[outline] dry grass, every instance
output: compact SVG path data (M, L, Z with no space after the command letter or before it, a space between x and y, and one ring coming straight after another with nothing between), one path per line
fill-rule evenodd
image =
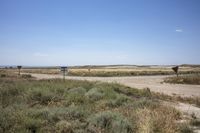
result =
M183 76L175 77L166 78L165 81L166 83L181 84L187 84L200 85L200 75L198 74L193 75L195 74L191 75L187 75Z

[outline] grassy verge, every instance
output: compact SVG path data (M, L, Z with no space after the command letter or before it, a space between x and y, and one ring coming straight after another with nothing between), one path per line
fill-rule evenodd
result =
M164 82L168 83L177 84L189 84L200 85L200 75L198 74L194 74L196 75L188 75L182 76L182 75L178 77L172 77L166 78Z
M175 73L172 71L89 71L91 72L87 71L69 71L68 75L71 76L84 76L82 77L86 76L99 77L112 77L129 76L143 76L160 75L172 75ZM180 74L187 74L200 73L199 71L180 71Z
M166 133L184 132L190 129L184 126L184 129L182 124L176 122L181 119L181 114L173 108L161 105L156 97L147 89L139 90L116 84L69 80L64 81L59 79L51 80L38 80L23 78L0 77L0 132L17 132L21 133L26 132L56 132L79 133L122 133L145 132L168 132Z
M172 75L175 73L171 70L144 70L130 70L132 69L125 70L127 69L121 70L116 70L118 71L111 69L112 70L106 69L101 69L91 70L89 71L86 69L81 70L77 69L69 69L68 75L71 76L82 76L101 77L114 77L119 76L117 77L124 76L143 76L148 75L146 76L157 75ZM22 72L25 73L32 73L49 74L61 74L60 70L58 69L22 69ZM200 73L199 69L197 70L180 70L179 74L193 74ZM8 71L16 71L16 72L18 71L14 69L12 70L5 70Z

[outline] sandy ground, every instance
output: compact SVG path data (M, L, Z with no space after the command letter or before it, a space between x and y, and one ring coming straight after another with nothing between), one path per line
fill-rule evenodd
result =
M69 76L64 77L67 79L83 80L94 81L110 82L114 82L118 83L131 87L141 89L146 88L148 87L151 91L158 92L170 95L176 95L184 97L191 97L195 96L200 97L200 85L190 85L174 84L170 84L162 83L164 79L165 78L170 76L143 76L125 77L83 77ZM46 79L59 78L63 78L63 76L61 75L57 75L39 74L31 74L32 76L37 78L38 79Z

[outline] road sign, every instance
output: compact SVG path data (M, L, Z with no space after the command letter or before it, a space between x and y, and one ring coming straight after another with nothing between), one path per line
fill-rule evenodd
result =
M179 66L175 66L177 67L173 67L172 69L177 75L178 78L178 74Z
M61 68L61 72L63 72L63 80L65 80L65 76L67 71L69 71L66 69L69 69L65 66L62 66Z
M18 70L18 75L20 75L20 73L22 66L17 66Z

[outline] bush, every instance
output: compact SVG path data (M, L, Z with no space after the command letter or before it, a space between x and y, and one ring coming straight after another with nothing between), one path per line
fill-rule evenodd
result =
M1 106L6 107L10 105L19 101L22 101L23 99L24 98L20 96L23 95L23 90L21 90L15 87L10 87L10 85L8 86L4 87L6 86L1 87L0 85L0 98L1 96L0 101L0 105L3 105Z
M63 120L61 121L56 124L56 132L61 133L73 133L73 129L71 124L68 122Z
M35 133L39 131L42 126L42 122L43 124L42 120L34 118L28 117L25 119L25 128L31 132L31 133Z
M81 87L77 87L79 88L73 88L68 91L70 95L71 94L77 94L84 95L86 93L86 89Z
M107 102L108 106L113 107L118 107L124 104L127 104L129 102L130 98L125 95L121 94L118 94L115 99L113 99L109 100L108 104Z
M103 98L104 95L102 91L99 91L101 90L97 88L93 88L89 90L85 95L87 97L91 100L93 101L97 101Z
M41 90L39 89L37 90L38 89L34 90L31 92L30 93L31 96L30 97L32 101L37 102L40 104L45 105L47 105L51 103L52 102L57 102L61 100L62 98L61 96L57 95L49 90Z
M176 120L180 119L180 113L174 109L170 107L158 106L160 107L158 107L154 109L145 108L137 110L136 115L138 120L136 126L137 124L138 132L146 132L167 133L171 133L178 132L178 126L176 122Z
M183 124L181 125L179 131L180 129L180 133L194 133L192 129L190 128L188 124Z
M33 77L29 74L22 74L21 77L27 79L27 78L31 78Z
M166 78L164 82L168 83L179 84L191 84L200 85L200 75L199 74L197 75L189 75L185 76L173 77Z
M0 78L1 77L2 78L6 77L6 74L1 74Z
M56 108L52 109L50 114L49 117L50 118L52 119L49 119L53 121L51 122L57 122L61 120L76 120L80 119L81 120L87 116L88 114L87 109L86 109L82 107L78 107L74 106L76 107L72 107L64 108L65 107Z
M101 129L100 130L102 131L112 133L132 133L132 130L131 125L127 119L120 115L120 114L108 111L106 112L99 113L95 115L90 117L89 120L90 126L91 126L97 130Z
M196 119L195 119L190 122L191 124L191 125L195 126L200 127L200 120Z
M1 108L1 105L0 108L0 132L4 133L9 132L7 133L12 132L10 133L15 132L23 132L27 131L25 125L24 126L25 120L25 114L24 114L18 110L15 110L17 109L13 107Z
M149 108L153 109L159 107L159 105L158 101L154 101L146 98L144 98L134 101L134 103L132 104L134 108L142 108L140 109L145 108Z

